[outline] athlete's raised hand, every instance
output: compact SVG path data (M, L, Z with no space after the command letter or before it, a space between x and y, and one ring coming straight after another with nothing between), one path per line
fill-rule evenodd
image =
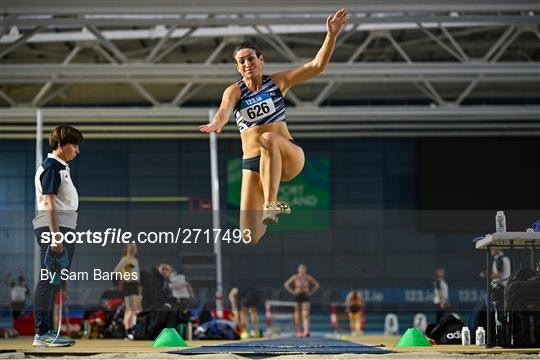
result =
M339 34L344 27L347 21L350 17L346 9L341 9L337 10L335 14L327 17L326 26L328 34L336 36Z

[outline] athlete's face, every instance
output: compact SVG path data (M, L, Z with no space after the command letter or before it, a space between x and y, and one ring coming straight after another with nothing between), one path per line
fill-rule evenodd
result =
M137 254L138 250L136 244L131 243L133 244L128 244L128 254L132 256L135 256Z
M255 50L249 48L245 48L238 51L235 56L236 67L240 74L245 78L251 79L256 77L261 76L263 63L264 63L263 56L257 57Z
M441 268L442 269L437 269L436 272L436 277L440 278L444 278L445 276L445 270Z

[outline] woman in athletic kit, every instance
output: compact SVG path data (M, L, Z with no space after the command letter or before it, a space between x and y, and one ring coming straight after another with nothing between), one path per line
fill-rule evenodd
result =
M319 289L320 285L317 280L307 273L307 266L301 263L298 267L298 273L290 277L284 284L285 289L294 296L295 306L294 320L298 338L299 337L309 337L310 333L309 329L310 323L310 296L316 292ZM302 330L301 323L303 323L303 332ZM311 290L310 285L314 285Z
M345 304L350 323L351 335L354 336L360 336L362 331L362 327L364 320L364 303L362 295L357 288L353 288L347 295Z
M142 306L140 286L140 276L139 263L136 257L137 253L137 248L136 244L133 243L127 244L123 251L121 259L115 268L114 272L126 274L130 274L129 276L130 280L122 280L122 294L124 298L125 308L123 320L123 323L126 334L126 339L130 340L134 340L133 332L133 328L136 324L137 320L137 316L142 310Z
M285 122L284 96L289 89L314 77L324 71L332 55L337 36L343 28L348 18L346 9L340 9L333 16L329 16L326 21L327 34L323 44L313 60L295 69L268 75L263 74L264 59L256 44L245 42L238 45L233 52L237 70L243 78L225 89L220 107L211 123L200 126L200 131L207 133L213 132L220 133L223 126L227 123L232 111L240 131L243 151L243 170L240 211L240 226L246 242L257 243L266 231L266 225L278 223L278 215L291 213L287 202L278 201L277 197L280 181L290 181L298 175L304 166L304 153L301 147L295 144Z

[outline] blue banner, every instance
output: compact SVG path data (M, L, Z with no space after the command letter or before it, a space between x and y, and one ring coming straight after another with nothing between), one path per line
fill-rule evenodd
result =
M362 293L365 303L386 304L424 304L433 303L433 289L429 288L368 288L358 290ZM458 288L449 290L450 303L455 304L473 304L479 301L484 295L484 290L476 288ZM349 290L340 290L341 299L345 299Z

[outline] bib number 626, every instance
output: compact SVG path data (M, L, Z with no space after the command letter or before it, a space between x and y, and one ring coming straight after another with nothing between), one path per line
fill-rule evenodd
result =
M247 109L247 113L249 118L253 120L254 119L261 116L265 115L269 113L271 109L270 108L266 102L262 102L259 104L257 104Z

